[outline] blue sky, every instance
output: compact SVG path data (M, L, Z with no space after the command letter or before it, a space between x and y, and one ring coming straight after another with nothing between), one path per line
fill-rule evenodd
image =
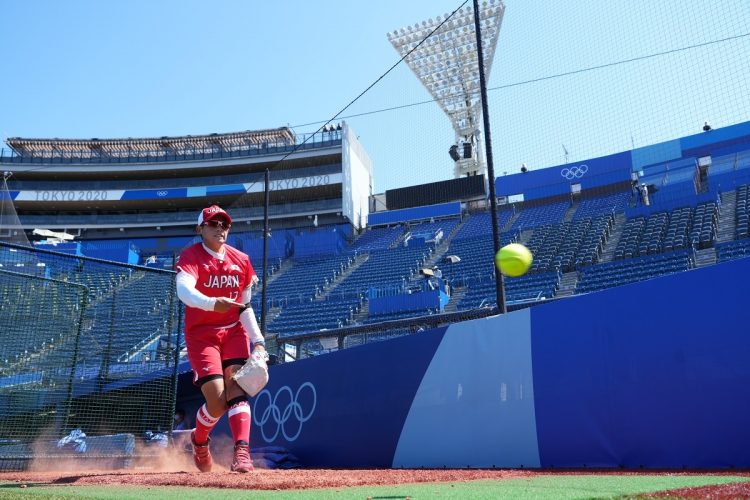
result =
M309 132L336 113L399 59L386 37L387 32L455 9L463 2L442 0L318 2L182 1L40 1L0 0L0 47L4 47L0 83L0 135L27 137L108 138L218 133L290 125L298 132ZM496 173L514 172L525 162L531 169L564 163L563 144L573 162L698 132L707 118L715 127L750 120L750 3L746 0L628 0L563 2L559 0L509 0L488 85ZM344 114L374 162L375 191L450 178L453 164L446 153L454 137L448 121L411 72L402 64Z

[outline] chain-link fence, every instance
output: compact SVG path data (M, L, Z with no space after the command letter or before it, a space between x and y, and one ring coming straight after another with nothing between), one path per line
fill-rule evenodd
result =
M146 433L163 433L166 440L171 429L174 408L178 357L181 349L178 308L172 273L8 244L0 244L0 309L0 413L0 468L28 467L34 460L59 460L72 457L93 466L96 460L108 459L122 465L149 451Z

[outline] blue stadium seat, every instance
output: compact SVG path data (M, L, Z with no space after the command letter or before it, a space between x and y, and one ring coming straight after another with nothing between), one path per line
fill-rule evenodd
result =
M380 250L389 248L393 244L404 234L404 226L398 224L397 226L388 228L375 228L366 230L355 242L352 248L353 251L364 252L372 250Z
M723 262L739 258L750 256L750 239L744 238L746 239L727 242L716 245L717 258L717 262Z
M511 230L523 230L530 229L547 224L553 224L560 223L565 215L566 211L570 208L570 203L566 201L541 205L527 208L525 206L517 218L511 226Z
M750 204L748 200L748 196L749 186L747 184L737 187L736 192L735 237L737 240L747 238L750 232L750 227L749 223L750 219Z
M625 284L639 281L690 269L695 266L691 250L680 250L679 251L631 258L623 260L618 260L583 268L575 290L576 294L591 292Z

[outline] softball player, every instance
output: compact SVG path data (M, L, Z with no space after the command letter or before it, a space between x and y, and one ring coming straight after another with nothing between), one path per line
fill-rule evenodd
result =
M177 266L177 294L185 306L185 337L188 356L194 375L194 383L199 386L206 402L197 412L195 429L191 435L194 462L200 471L209 472L213 463L209 447L209 434L224 413L228 412L229 423L235 444L231 471L248 472L254 469L249 452L250 427L251 419L247 395L231 377L251 355L250 344L254 352L265 351L264 340L250 305L251 287L258 280L248 256L225 243L233 220L226 211L215 205L201 210L196 230L203 240L186 249L180 256Z

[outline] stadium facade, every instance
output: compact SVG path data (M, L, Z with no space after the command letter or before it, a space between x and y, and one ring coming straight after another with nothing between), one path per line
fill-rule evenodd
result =
M265 170L270 172L270 221L278 237L269 254L273 259L350 253L369 246L353 243L358 233L371 229L394 226L394 245L422 240L438 244L437 232L454 243L467 238L478 219L467 221L467 216L487 211L484 176L473 176L390 190L383 194L372 194L373 168L365 149L345 122L309 136L297 136L288 128L193 136L140 139L7 139L9 149L0 153L0 167L8 173L6 197L18 215L18 226L29 235L37 228L69 232L83 243L82 255L139 263L153 262L153 256L168 256L161 267L170 268L174 255L194 238L195 213L213 202L230 209L236 222L232 237L256 261L261 258ZM736 189L747 179L750 123L738 124L610 155L495 178L503 240L518 240L528 245L536 255L535 272L588 272L582 265L606 262L605 245L615 246L610 234L629 233L619 244L651 245L651 249L613 248L618 259L693 247L701 251L743 237L740 228L747 221L738 214L720 238L718 225L722 193ZM671 228L668 242L648 219L652 215L701 204L716 220L704 227L690 212L687 228ZM325 227L337 228L341 237L327 242L319 235L292 245L298 236ZM590 236L585 244L567 235L569 223L577 227L587 220L593 221L588 229L574 229ZM444 220L441 228L412 231L411 225ZM452 253L472 255L459 245L451 245ZM553 237L540 230L552 225ZM463 271L459 277L464 284L469 277ZM678 238L673 231L692 233Z
M366 152L345 122L312 135L298 136L288 127L244 132L175 137L79 140L10 138L6 142L9 148L0 155L0 167L11 174L7 182L10 195L23 228L28 232L35 228L65 231L83 240L181 236L191 235L199 209L214 203L227 207L237 207L233 214L237 231L260 230L263 221L264 171L269 169L271 197L269 215L274 227L306 226L313 217L321 224L349 224L356 229L366 224L372 181L371 164Z
M330 176L341 183L276 189L274 238L283 244L269 247L276 260L267 276L268 304L267 339L281 361L317 358L273 367L268 389L254 400L253 442L288 448L307 464L325 467L748 467L748 436L741 424L748 414L744 295L750 250L750 123L742 123L645 147L495 179L501 209L498 214L501 240L525 243L536 257L529 274L505 282L510 313L493 317L495 288L490 217L484 198L471 196L430 205L413 202L426 199L437 185L413 186L414 196L394 196L394 209L368 213L371 167L346 126L308 140L289 156L295 168L277 168L282 183L312 175ZM156 424L167 425L173 400L192 413L200 398L190 384L171 273L0 243L0 287L12 308L0 330L6 335L0 367L0 396L12 402L20 392L34 396L5 416L4 437L17 440L0 461L30 460L25 423L31 415L48 415L51 404L66 418L49 420L68 433L81 407L102 407L103 397L139 398L133 412L149 397L168 402L148 422L129 419L106 431L128 436L127 454L138 436ZM259 163L259 171L292 151L291 141L236 158L233 151L188 153L175 146L175 154L129 164L140 152L119 157L116 145L103 165L98 156L45 155L17 142L18 152L2 159L17 183L7 193L22 218L69 217L96 245L118 234L122 241L144 243L138 235L172 231L177 235L150 239L185 244L199 206L221 201L240 222L260 223L260 193L247 181L232 193L208 189L227 185L221 176L246 175L231 171ZM23 200L34 192L68 193L85 173L90 161L98 173L110 169L113 178L93 179L82 192L115 191L121 196L113 200ZM59 314L51 315L29 304L44 289ZM240 247L259 259L262 238L239 239ZM468 423L451 440L443 440L445 427L458 420ZM202 176L169 177L169 168L190 173L194 156ZM68 203L85 213L45 214L44 207L67 207ZM122 202L152 209L132 214L115 212ZM122 199L127 192L167 191L141 200ZM165 164L156 173L160 187L146 186L151 166ZM339 235L364 226L366 231L344 242ZM304 408L290 422L273 416ZM146 313L138 331L126 320ZM90 290L91 298L77 298L78 283ZM329 156L341 162L324 175ZM310 205L318 216L318 228L310 222ZM387 406L377 396L390 387ZM124 222L96 224L115 216ZM121 171L136 177L120 180ZM383 366L384 354L395 363Z

